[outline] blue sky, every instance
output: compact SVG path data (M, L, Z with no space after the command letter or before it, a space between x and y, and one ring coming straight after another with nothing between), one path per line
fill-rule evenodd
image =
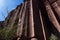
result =
M16 8L17 6L18 5L24 1L22 0L0 0L0 21L6 20L5 19L7 16L8 15L7 11L7 9L9 13L11 10Z

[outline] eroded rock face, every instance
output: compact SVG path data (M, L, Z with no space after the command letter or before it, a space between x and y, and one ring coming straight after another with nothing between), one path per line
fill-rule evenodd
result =
M60 7L60 0L57 1L57 2Z
M57 1L58 0L48 0L50 4L51 4Z

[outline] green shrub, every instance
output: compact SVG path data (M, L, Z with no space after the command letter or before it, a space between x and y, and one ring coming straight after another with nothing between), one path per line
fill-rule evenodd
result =
M51 34L50 40L58 40L58 39L55 35Z
M10 30L9 30L6 28L0 29L0 40L14 40L12 39L16 38L16 31L17 27L15 26Z

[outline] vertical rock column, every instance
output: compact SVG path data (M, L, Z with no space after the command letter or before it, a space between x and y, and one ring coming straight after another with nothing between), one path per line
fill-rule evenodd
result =
M56 12L59 18L60 18L60 8L57 3L58 0L53 0L55 1L50 0L49 2L52 6Z
M33 14L33 9L32 4L32 0L30 0L30 6L29 10L30 8L29 19L29 36L30 40L37 40L37 39L33 37L35 36L34 29L34 25Z
M44 26L42 18L41 11L39 9L40 17L42 28L43 33L44 37L44 40L47 40L46 37Z
M22 6L22 8L20 12L18 25L17 34L18 37L17 40L21 40L23 29L24 20L25 16L26 8L26 1ZM24 6L24 4L25 4L25 5ZM21 18L21 16L22 16L22 17Z
M45 4L48 15L48 16L50 20L54 26L58 31L59 33L60 31L60 26L54 14L54 13L51 8L49 3L48 2L47 0Z
M22 33L20 32L22 31L21 28L21 15L24 5L23 3L19 14L19 18L17 30L17 40L19 40L21 36Z

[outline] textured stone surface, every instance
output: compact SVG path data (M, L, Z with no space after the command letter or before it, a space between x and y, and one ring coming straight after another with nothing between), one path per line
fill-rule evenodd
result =
M48 0L51 4L57 1L58 0Z

